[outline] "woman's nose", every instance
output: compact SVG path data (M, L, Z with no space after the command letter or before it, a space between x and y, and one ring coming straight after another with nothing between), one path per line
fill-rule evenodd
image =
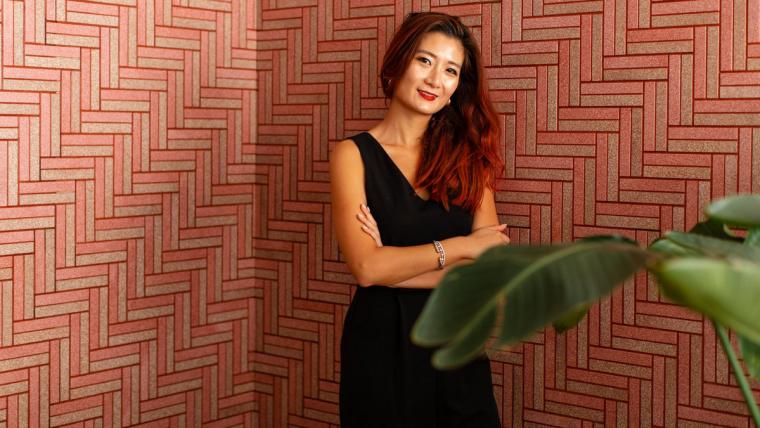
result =
M441 81L441 71L434 67L432 68L431 68L425 79L426 83L430 85L435 87L439 86L439 85Z

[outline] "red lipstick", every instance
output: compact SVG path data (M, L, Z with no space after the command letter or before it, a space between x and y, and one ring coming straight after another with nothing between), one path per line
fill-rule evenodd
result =
M434 101L437 97L434 95L428 93L421 90L418 90L418 92L422 98L423 98L428 101Z

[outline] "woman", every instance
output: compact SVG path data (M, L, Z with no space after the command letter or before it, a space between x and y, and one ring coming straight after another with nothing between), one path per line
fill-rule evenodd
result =
M363 427L499 427L499 420L492 389L489 360L485 357L455 371L437 371L430 365L431 351L410 343L410 330L431 291L449 268L474 258L491 246L508 243L504 225L498 224L492 187L502 164L498 155L498 119L489 101L476 41L458 18L439 13L411 13L397 31L384 58L381 75L384 93L391 101L386 116L376 127L338 143L332 152L330 168L333 216L337 238L348 266L360 285L347 312L341 346L340 414L342 428Z

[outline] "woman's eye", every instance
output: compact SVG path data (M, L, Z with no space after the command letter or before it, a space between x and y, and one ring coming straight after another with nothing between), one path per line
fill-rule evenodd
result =
M451 69L446 70L450 73L455 76L457 75L457 71L455 69L449 68Z
M428 64L430 63L430 60L427 58L423 57L419 57L418 60L419 61L423 63Z

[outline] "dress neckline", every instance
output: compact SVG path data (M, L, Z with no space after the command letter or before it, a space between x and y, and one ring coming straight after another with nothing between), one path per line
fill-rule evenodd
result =
M422 198L416 191L411 183L403 173L398 166L379 141L369 132L365 130L365 133L378 147L385 157L388 162L392 165L396 172L402 179L406 186L411 192L412 195L419 200L426 203L430 202L430 198L426 199Z

